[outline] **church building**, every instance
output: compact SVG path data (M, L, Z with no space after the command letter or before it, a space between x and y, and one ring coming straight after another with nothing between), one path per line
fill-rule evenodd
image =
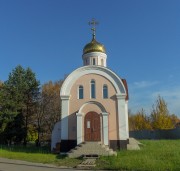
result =
M106 50L103 44L99 43L96 39L95 30L96 23L93 19L90 23L93 27L92 40L84 46L82 55L83 65L82 67L78 68L68 75L64 81L60 93L61 101L62 105L61 120L55 127L52 136L52 148L54 148L56 143L60 142L60 152L68 152L76 146L82 143L89 142L99 142L114 150L121 149L127 149L127 145L129 140L128 117L128 88L126 80L119 77L117 74L107 67L107 57Z

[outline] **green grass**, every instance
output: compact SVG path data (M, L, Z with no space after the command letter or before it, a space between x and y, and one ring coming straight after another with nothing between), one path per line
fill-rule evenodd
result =
M27 147L19 146L14 146L10 147L4 146L0 146L0 157L11 159L14 159L26 161L40 163L57 165L58 166L65 166L74 167L78 165L82 161L79 159L70 159L67 157L59 155L52 154L47 148L39 148L32 146Z
M180 171L180 140L143 140L142 143L144 144L139 151L119 151L117 157L101 157L97 162L97 168L103 169L124 170L128 170L149 171Z
M180 140L142 140L143 145L139 151L118 151L118 157L100 157L96 163L97 165L95 169L107 169L129 171L180 171ZM58 155L51 154L46 148L40 148L29 146L31 147L19 147L13 146L15 147L0 146L0 157L15 159L39 163L54 164L53 165L74 167L81 163L83 159L71 159Z

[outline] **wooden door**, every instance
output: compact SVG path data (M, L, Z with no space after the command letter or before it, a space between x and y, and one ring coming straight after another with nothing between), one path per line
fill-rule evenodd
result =
M99 141L101 140L100 125L100 115L95 112L90 112L86 114L84 122L85 137L85 141Z

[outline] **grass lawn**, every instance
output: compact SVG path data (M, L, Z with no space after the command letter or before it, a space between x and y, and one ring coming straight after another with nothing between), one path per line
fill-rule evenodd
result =
M143 171L180 171L180 140L142 140L143 145L139 151L119 151L117 157L102 157L98 160L97 165L97 167L102 169L123 170L131 170L136 171L134 170Z
M119 151L117 157L101 157L97 160L96 165L97 163L96 169L108 169L117 170L150 171L180 171L180 140L142 140L143 145L139 151ZM81 163L82 159L71 159L58 155L51 154L48 150L42 148L30 147L12 147L0 146L0 157L8 158L13 159L17 159L27 161L45 163L57 165L61 166L65 166L74 167L80 163Z
M0 146L0 157L11 159L14 159L26 161L38 163L51 164L59 166L65 166L74 167L78 165L83 160L79 159L70 159L64 156L52 154L47 148L40 148L33 146L23 147L25 146L14 146L10 147L4 146Z

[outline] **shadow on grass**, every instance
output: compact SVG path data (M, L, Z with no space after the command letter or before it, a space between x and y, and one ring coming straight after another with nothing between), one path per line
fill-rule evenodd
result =
M70 158L66 155L63 155L59 154L57 155L56 156L57 161L56 165L69 167L74 168L76 168L81 162L82 164L83 158L82 157L76 158Z
M38 147L34 146L36 145L29 145L25 146L21 145L13 145L9 146L5 145L0 145L0 150L3 150L13 152L18 152L33 153L37 153L46 154L51 153L50 149L48 146Z
M74 160L79 161L77 160L82 161L83 159L83 157L71 158L70 158L65 154L56 154L56 159L63 159Z
M56 154L56 159L64 159L68 157L67 155Z
M83 159L81 158L70 158L66 155L58 154L53 154L48 147L38 147L30 145L29 147L29 145L25 147L26 146L22 146L16 145L10 146L0 145L0 153L2 157L8 158L10 158L6 155L10 153L9 152L15 153L12 155L10 155L12 160L13 159L28 161L37 163L41 163L50 164L58 166L63 166L75 168L77 165L81 163ZM20 153L26 153L26 155L22 154L17 154ZM35 154L36 155L31 155L31 154Z

